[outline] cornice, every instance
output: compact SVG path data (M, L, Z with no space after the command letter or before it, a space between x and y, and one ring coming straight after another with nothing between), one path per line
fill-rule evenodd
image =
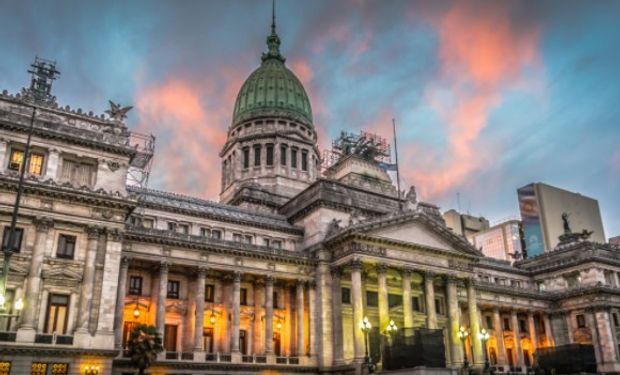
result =
M0 354L18 355L30 355L52 357L67 357L84 356L107 357L115 357L119 354L119 350L89 349L82 348L62 347L55 345L47 345L49 346L37 345L28 346L22 345L15 345L8 343L4 343L0 347Z

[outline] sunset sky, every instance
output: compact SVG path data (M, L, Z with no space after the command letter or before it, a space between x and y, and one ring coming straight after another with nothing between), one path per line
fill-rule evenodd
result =
M494 221L518 215L516 189L531 182L543 182L599 199L607 237L620 235L620 1L441 1L277 0L277 28L286 62L304 84L310 97L321 150L342 130L375 132L391 140L391 118L397 118L403 189L415 184L421 199L438 204L444 210L457 207L456 192L460 193L461 209ZM108 99L135 106L126 122L132 130L154 134L158 140L150 187L217 200L220 187L220 163L218 155L231 121L234 99L245 78L258 66L270 25L271 0L216 1L48 1L0 0L0 89L15 93L30 81L26 71L36 55L57 61L61 76L53 88L59 104L101 113L106 109Z

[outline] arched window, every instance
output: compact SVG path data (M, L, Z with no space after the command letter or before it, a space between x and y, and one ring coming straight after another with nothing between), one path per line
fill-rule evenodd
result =
M274 150L274 145L272 144L267 144L266 147L266 165L269 166L273 166Z
M280 163L282 166L286 166L287 164L287 145L285 144L281 144L280 149Z
M261 164L261 145L254 145L254 166L260 166Z

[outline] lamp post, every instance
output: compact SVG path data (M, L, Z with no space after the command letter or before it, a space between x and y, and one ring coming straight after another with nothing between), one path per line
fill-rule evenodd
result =
M485 355L485 360L484 369L487 370L489 369L488 353L487 348L487 342L490 336L489 332L484 328L480 331L480 338L483 344L483 347Z
M469 366L467 357L467 353L465 343L466 340L469 335L469 331L464 327L462 325L459 329L459 338L461 339L463 347L463 353L464 357L463 368L468 368Z
M360 328L363 332L364 334L365 348L365 355L364 362L367 366L368 365L370 364L370 360L368 346L368 336L370 329L371 331L372 326L367 317L366 315L360 323Z

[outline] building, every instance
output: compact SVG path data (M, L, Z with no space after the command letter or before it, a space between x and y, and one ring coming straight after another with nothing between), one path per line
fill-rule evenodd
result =
M520 232L521 223L517 220L510 220L493 226L488 229L476 233L472 235L473 245L481 251L485 256L510 262L523 259L523 255L522 240Z
M489 221L483 217L477 217L467 214L460 213L454 209L450 209L442 215L446 223L446 226L458 235L466 237L467 239L471 241L474 235L482 231L489 229Z
M534 256L553 249L558 245L560 236L567 230L563 224L563 214L567 214L571 229L578 232L585 231L592 231L591 240L597 242L604 243L606 238L604 234L602 220L598 203L595 199L541 183L531 183L517 190L525 240L527 256Z
M616 236L609 238L609 244L613 246L620 247L620 236Z
M364 134L340 137L336 161L320 175L310 103L301 84L285 66L274 24L259 68L251 74L239 93L227 139L220 156L222 164L222 203L125 184L128 170L144 168L152 154L152 138L131 133L123 122L125 109L113 104L107 118L58 106L49 92L48 102L32 104L32 87L20 95L0 94L0 221L7 226L17 190L17 174L31 118L33 122L32 150L18 222L21 240L10 261L0 343L0 371L9 374L84 374L87 366L99 366L98 374L134 373L125 351L128 332L137 323L153 324L162 335L165 348L149 371L157 374L275 373L365 373L365 332L372 360L387 369L391 363L380 347L412 333L433 336L435 355L423 359L454 370L467 363L476 368L484 367L485 356L494 368L524 372L547 353L578 343L590 354L600 373L619 373L620 262L616 248L568 236L553 252L512 263L488 257L447 227L436 205L418 201L413 190L402 200L376 158L385 149L379 138ZM462 341L461 329L471 333ZM397 325L398 333L386 329Z

